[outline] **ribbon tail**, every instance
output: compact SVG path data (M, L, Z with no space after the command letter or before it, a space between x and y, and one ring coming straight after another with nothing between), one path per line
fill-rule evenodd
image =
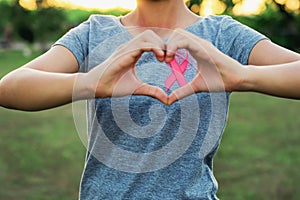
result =
M166 79L165 83L166 87L166 91L168 91L172 86L175 82L176 81L176 77L173 73Z

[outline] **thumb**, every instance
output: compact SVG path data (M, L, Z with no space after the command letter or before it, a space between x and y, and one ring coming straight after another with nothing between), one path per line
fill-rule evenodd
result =
M177 101L182 99L186 97L196 93L196 91L192 86L190 83L186 85L173 91L169 96L168 99L168 103L166 104L170 105L176 102Z
M156 86L148 85L150 84L143 83L142 85L135 90L134 95L143 95L152 97L162 102L162 103L167 105L168 103L168 97L166 93L160 88Z

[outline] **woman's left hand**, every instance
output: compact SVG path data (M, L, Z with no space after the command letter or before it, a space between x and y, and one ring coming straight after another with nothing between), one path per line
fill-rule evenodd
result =
M222 92L226 91L228 92L244 90L241 87L242 77L245 76L245 67L241 64L235 60L226 55L221 52L209 42L196 36L191 33L181 29L176 29L170 37L166 45L166 54L165 61L168 63L175 58L175 52L179 49L187 49L197 62L197 73L192 81L186 85L178 89L173 91L169 97L168 103L169 105L173 103L178 100L195 93L202 92Z

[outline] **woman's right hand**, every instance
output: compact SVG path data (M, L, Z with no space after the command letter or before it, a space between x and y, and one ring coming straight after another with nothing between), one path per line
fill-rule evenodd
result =
M127 43L121 46L105 61L84 75L81 84L87 84L90 95L90 97L102 98L111 97L120 97L130 95L146 95L160 100L162 103L167 104L168 98L166 93L160 88L144 83L136 76L135 65L144 52L153 52L155 55L158 61L164 61L165 56L164 49L165 44L161 38L152 31L148 30L135 37Z

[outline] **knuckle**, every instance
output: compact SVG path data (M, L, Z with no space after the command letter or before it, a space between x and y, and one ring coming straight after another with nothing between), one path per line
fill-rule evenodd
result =
M175 27L174 32L181 32L182 29L180 28L176 28Z
M147 29L147 30L144 31L141 35L142 42L143 41L147 41L149 37L150 38L153 37L154 33L152 30Z
M155 34L154 31L153 31L149 29L148 29L144 31L144 34L147 36L153 36Z
M174 32L181 35L185 32L185 30L181 28L177 28L173 30L175 31Z
M151 96L155 95L155 91L152 87L148 87L148 92L149 96Z

